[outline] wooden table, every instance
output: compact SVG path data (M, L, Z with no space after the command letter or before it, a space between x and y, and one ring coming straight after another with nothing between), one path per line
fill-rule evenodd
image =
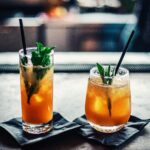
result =
M54 110L59 112L66 118L70 121L84 114L84 106L85 100L86 90L88 75L87 73L55 73L54 82ZM19 89L19 74L0 74L0 122L16 117L21 116L20 92ZM132 103L132 114L144 119L150 118L150 73L131 73L130 76L131 81ZM65 134L51 140L48 140L26 148L31 149L39 149L44 150L48 149L57 150L76 150L80 149L87 150L97 150L112 149L86 140L77 134ZM135 138L130 142L117 149L132 150L146 150L150 149L150 124L145 127L145 128L140 134L139 136ZM0 135L0 150L7 149L21 149L16 143L13 139L1 132Z

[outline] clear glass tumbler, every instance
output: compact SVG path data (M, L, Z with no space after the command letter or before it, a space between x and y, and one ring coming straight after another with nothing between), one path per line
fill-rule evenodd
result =
M32 51L36 49L34 47L32 48L27 48L27 53L26 55L27 63L25 66L22 61L24 56L23 50L19 50L20 70L20 83L21 95L22 113L22 117L23 125L22 123L23 129L24 131L33 134L39 134L47 132L51 130L52 129L53 111L53 78L54 62L53 64L54 51L50 51L52 52L48 55L50 62L50 64L46 66L35 66L32 64L31 57Z
M95 67L90 70L90 76L88 82L87 93L86 97L85 110L86 117L91 126L98 131L106 133L112 133L117 131L124 127L125 123L127 123L130 117L131 109L131 96L130 89L129 76L129 72L127 69L123 68L119 68L118 74L112 78L112 83L113 84L109 85L103 83L101 78L96 67Z

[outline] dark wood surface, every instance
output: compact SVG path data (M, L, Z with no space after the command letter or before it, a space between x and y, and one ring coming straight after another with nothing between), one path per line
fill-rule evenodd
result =
M56 73L54 80L54 110L59 112L66 118L70 121L84 114L84 107L88 74L78 73L79 74ZM8 120L15 117L21 116L21 109L19 85L19 74L0 74L0 122ZM131 82L132 102L132 114L144 119L150 118L150 73L135 73L130 75ZM75 133L68 133L70 134L61 135L50 140L38 143L28 147L22 149L37 149L68 150L81 150L79 149L88 150L96 150L113 149L110 147L105 147L101 145L88 141L83 138ZM116 149L133 150L150 150L150 124L145 127L145 128L140 134L131 141L121 147ZM21 149L13 139L8 135L4 132L0 130L0 150L11 149Z

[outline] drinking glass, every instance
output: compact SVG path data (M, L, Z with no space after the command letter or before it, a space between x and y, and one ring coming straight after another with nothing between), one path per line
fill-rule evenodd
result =
M121 130L128 121L130 117L131 109L131 96L130 89L129 76L129 72L127 69L123 68L119 68L117 75L113 77L111 77L112 82L111 85L104 84L101 76L100 76L96 67L95 67L90 70L90 75L88 80L88 84L86 97L85 110L86 117L89 123L92 127L98 131L106 133L111 133ZM104 77L107 78L108 81L108 77Z
M20 84L21 94L22 114L22 118L23 124L22 122L23 130L25 131L32 134L39 134L47 132L51 130L52 129L53 111L53 74L54 62L53 64L54 51L53 51L48 55L50 60L50 65L44 66L35 66L32 64L31 57L32 52L37 48L33 47L31 48L27 48L27 53L26 55L27 63L25 66L22 61L23 60L24 54L22 48L19 52L20 68Z

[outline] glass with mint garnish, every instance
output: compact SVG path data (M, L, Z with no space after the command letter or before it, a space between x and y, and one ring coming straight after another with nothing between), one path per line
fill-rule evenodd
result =
M53 63L54 57L54 47L48 47L37 41L36 46L37 47L26 48L26 56L24 53L22 48L19 52L20 70L20 82L21 94L22 110L23 130L29 133L34 134L39 134L47 132L51 130L52 129L53 109L53 81L54 61Z
M106 133L111 133L116 132L123 128L125 124L126 123L127 123L130 117L131 111L131 98L130 89L129 76L129 72L126 68L119 67L117 74L115 74L115 67L110 65L106 66L97 63L96 67L95 67L90 70L90 74L88 82L87 92L86 96L85 111L86 117L91 126L98 131Z

